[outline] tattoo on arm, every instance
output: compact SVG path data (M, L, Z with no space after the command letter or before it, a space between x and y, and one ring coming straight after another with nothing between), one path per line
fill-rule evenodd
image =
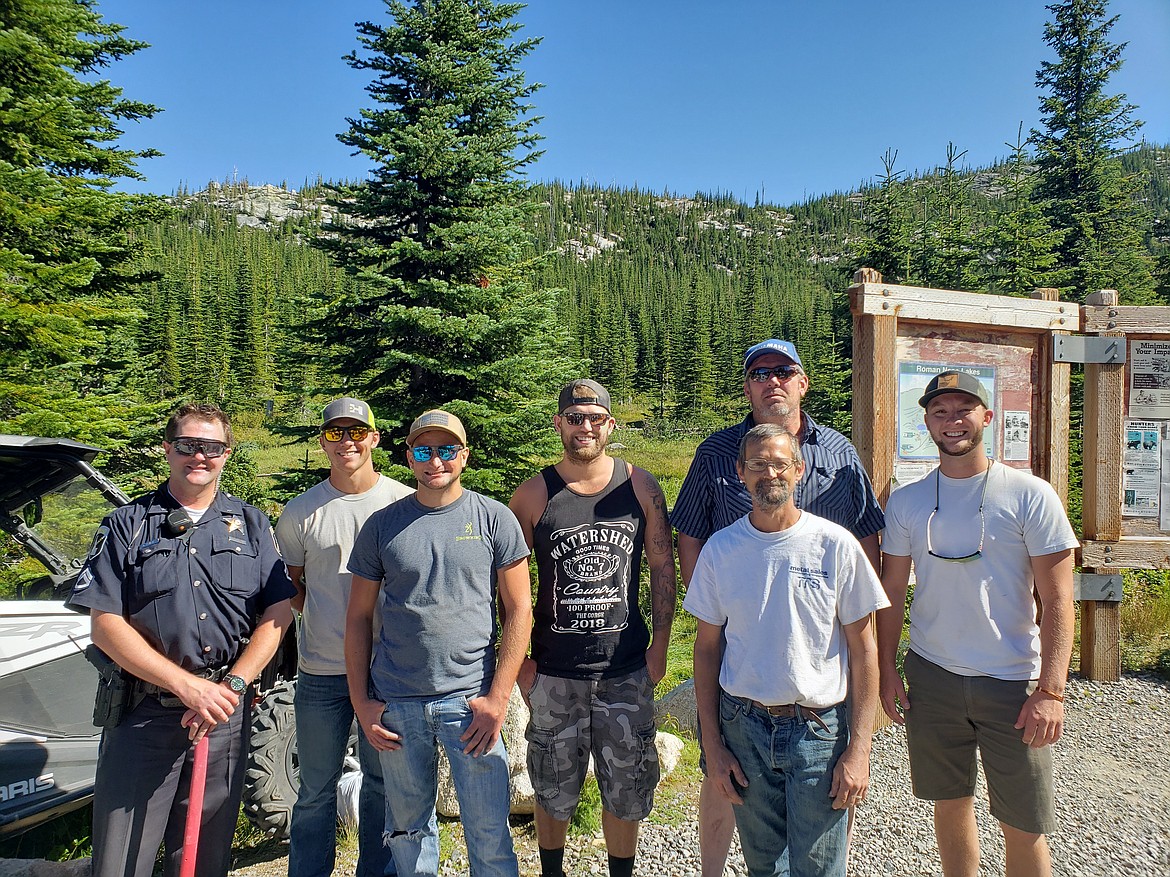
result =
M648 518L648 537L646 541L650 572L652 622L655 633L662 631L669 633L675 613L676 595L676 571L672 536L668 520L664 494L653 477L648 477L648 486L651 509Z

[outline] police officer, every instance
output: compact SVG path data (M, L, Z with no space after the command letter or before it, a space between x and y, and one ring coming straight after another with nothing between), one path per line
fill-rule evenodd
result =
M291 620L290 598L295 592L275 545L268 519L257 509L218 491L218 480L232 447L228 417L215 405L183 405L168 419L164 444L170 475L166 483L105 518L68 604L92 613L92 642L132 680L121 722L103 731L96 776L93 815L93 877L150 877L160 843L165 847L165 877L179 874L194 743L208 736L208 767L196 864L196 877L223 877L229 869L232 839L240 804L249 733L249 686L273 655Z

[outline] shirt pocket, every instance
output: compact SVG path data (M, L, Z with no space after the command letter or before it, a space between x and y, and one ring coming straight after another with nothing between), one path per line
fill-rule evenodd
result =
M214 536L212 546L212 566L213 580L220 589L235 594L247 596L256 593L260 589L259 559L257 547L250 541L233 540L225 534Z
M157 540L144 544L138 548L134 563L139 572L139 590L143 598L148 600L171 593L174 590L179 577L177 544L175 540Z

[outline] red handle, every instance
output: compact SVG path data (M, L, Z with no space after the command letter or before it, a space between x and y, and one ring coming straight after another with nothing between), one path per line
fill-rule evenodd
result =
M188 807L185 828L183 849L180 870L180 877L194 877L202 817L203 802L206 780L208 756L208 737L204 735L195 746Z

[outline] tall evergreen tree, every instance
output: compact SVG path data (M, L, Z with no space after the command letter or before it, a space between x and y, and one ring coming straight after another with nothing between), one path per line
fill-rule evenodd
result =
M890 282L912 283L910 212L906 182L901 179L903 172L895 170L897 150L888 149L882 158L883 174L879 186L865 197L865 236L859 246L860 267L876 268Z
M467 420L476 471L468 481L489 492L506 492L527 475L525 468L550 451L548 423L559 387L578 366L567 354L567 337L556 321L554 295L532 287L525 251L530 247L521 172L537 156L535 123L528 100L537 86L527 84L518 64L538 41L512 39L521 26L511 20L521 5L490 0L384 0L393 23L385 26L368 21L357 24L361 50L346 56L349 65L374 76L367 90L372 102L338 139L375 163L365 184L335 188L333 201L341 216L318 242L362 282L357 299L335 301L321 329L336 353L336 373L354 376L388 425L406 424L424 409L443 405Z
M1106 18L1107 0L1065 0L1047 7L1055 19L1045 25L1044 40L1056 53L1056 61L1043 61L1035 79L1043 94L1040 103L1043 131L1032 130L1041 178L1036 192L1054 229L1062 234L1053 284L1079 297L1101 288L1116 288L1127 303L1147 303L1154 299L1149 257L1143 245L1143 232L1148 220L1141 205L1132 196L1139 183L1125 176L1119 158L1120 150L1131 142L1141 124L1124 94L1109 95L1106 90L1110 76L1121 68L1124 45L1110 42L1109 35L1118 17Z
M947 144L947 163L939 169L938 184L927 196L933 207L930 222L925 224L926 254L922 275L925 285L937 288L960 290L971 289L976 283L975 264L978 258L969 193L970 175L959 170L958 163L967 155L965 150L960 152L952 142Z
M1043 284L1056 264L1056 251L1061 235L1051 229L1041 207L1033 197L1037 173L1023 142L1022 123L1015 143L1004 143L1012 151L1004 172L1004 197L1006 209L997 214L993 223L983 230L980 242L983 259L979 267L980 286L985 286L991 293L1024 296Z
M9 0L0 5L0 336L0 418L9 428L96 439L134 406L114 374L97 381L84 374L103 357L103 365L117 368L121 356L111 359L103 338L122 327L132 315L123 294L143 277L129 265L135 253L127 232L159 211L159 199L111 192L117 178L141 179L136 160L156 154L153 150L134 151L117 146L123 123L152 117L157 107L121 98L121 90L93 74L146 45L122 36L122 26L103 23L90 2L79 0Z

